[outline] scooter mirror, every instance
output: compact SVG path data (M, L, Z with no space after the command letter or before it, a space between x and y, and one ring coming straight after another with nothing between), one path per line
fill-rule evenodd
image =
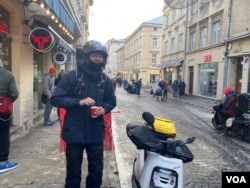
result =
M144 120L145 120L148 125L150 125L154 130L154 125L153 127L154 121L154 116L149 112L143 112L142 116Z

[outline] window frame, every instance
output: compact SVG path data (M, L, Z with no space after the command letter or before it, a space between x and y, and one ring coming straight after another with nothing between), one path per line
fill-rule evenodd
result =
M200 30L200 37L199 41L200 39L199 47L202 48L206 47L207 43L207 27L202 27Z
M151 54L151 64L157 64L157 55L158 54L155 53Z
M158 38L156 37L152 37L152 47L156 48L157 46L158 48Z

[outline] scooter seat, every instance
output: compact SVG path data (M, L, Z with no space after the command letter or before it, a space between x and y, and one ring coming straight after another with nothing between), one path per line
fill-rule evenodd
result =
M129 123L126 127L126 131L128 136L132 142L136 145L137 149L142 149L158 153L161 153L163 148L162 142L161 141L155 134L153 130L146 126L142 123L138 122L131 122L133 123Z

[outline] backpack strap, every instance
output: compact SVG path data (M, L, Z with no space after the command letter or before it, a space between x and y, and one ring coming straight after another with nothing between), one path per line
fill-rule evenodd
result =
M80 75L78 70L77 68L76 73L76 78L77 80L76 85L74 90L74 94L76 94L77 90L79 91L78 95L82 94L81 93L81 89L79 89L80 87L85 85L83 78L83 73L84 72L80 71Z
M78 91L78 95L81 95L81 89L79 89L81 87L85 85L85 83L83 73L82 71L78 71L78 68L76 72L76 76L77 82L74 90L74 94L76 94L77 93L77 89ZM98 87L103 89L104 91L107 82L108 80L108 78L106 74L104 73L102 73L102 77L100 83L98 83Z
M104 73L102 73L102 77L101 81L98 85L98 87L102 87L103 91L105 88L105 86L108 80L108 78L106 74ZM105 78L104 79L104 77L105 77Z

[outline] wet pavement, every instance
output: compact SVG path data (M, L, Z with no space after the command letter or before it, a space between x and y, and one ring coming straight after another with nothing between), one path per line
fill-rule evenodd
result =
M153 100L147 102L150 104L155 100L155 105L159 104L154 97L150 97L149 90L151 89L142 89L141 96L137 96L134 94L129 94L121 88L117 88L118 103L117 108L113 110L112 117L112 130L115 149L115 152L121 188L131 188L131 182L132 166L134 159L137 155L138 150L134 146L128 138L125 130L126 122L141 121L141 117L137 117L137 119L131 119L133 112L140 109L144 109L147 111L153 112L152 110L156 108L140 102L142 98L146 97L146 100ZM186 95L182 97L176 97L174 98L172 93L170 92L167 99L166 105L168 105L168 102L175 102L179 105L189 104L193 106L197 109L202 108L209 113L211 112L213 106L215 101L214 99L199 97L198 96ZM134 104L127 104L125 109L123 103L135 102L135 99L138 106L139 104L141 107L136 108ZM120 106L124 109L119 109ZM122 131L121 129L124 127Z
M65 180L65 167L66 163L65 158L65 153L60 151L59 137L60 125L58 119L53 126L45 126L40 123L36 126L13 140L11 143L9 161L18 161L18 167L10 171L0 174L0 188L63 188ZM104 152L104 171L102 188L120 188L118 174L116 164L115 155L113 150L109 150ZM87 163L86 154L84 157L82 171L82 182L81 187L85 188L85 179L87 172ZM53 115L52 120L57 118Z
M63 188L65 179L65 157L64 152L60 153L59 142L59 122L58 119L53 126L44 126L41 122L33 128L18 137L11 142L9 161L16 161L20 164L17 168L6 173L0 174L0 188ZM127 169L123 166L123 162L121 156L126 156L130 158L130 152L122 153L117 149L123 140L118 140L116 134L119 134L119 130L112 131L114 144L114 149L105 152L104 156L104 172L102 188L128 188L132 186L128 182L132 173L132 169ZM177 100L181 103L188 103L198 107L204 108L211 111L215 101L212 99L188 95L181 97L173 98L172 93L168 93L168 100ZM87 165L86 155L84 155L82 181L82 187L85 188L85 181ZM142 92L147 94L150 89L142 89ZM119 109L115 108L112 114L119 113ZM121 92L122 88L117 88L117 95ZM57 119L55 112L52 119ZM112 127L115 127L115 122L112 122Z

